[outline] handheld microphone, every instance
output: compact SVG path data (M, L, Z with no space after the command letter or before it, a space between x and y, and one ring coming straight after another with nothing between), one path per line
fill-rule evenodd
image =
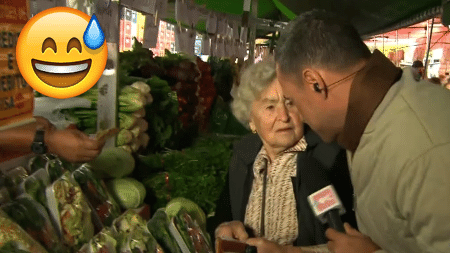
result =
M316 216L320 220L324 223L328 223L330 227L340 232L346 233L342 222L340 216L346 212L333 186L329 185L308 196L308 200L313 211Z
M337 231L345 233L345 230L342 222L340 216L345 213L345 209L340 200L330 180L327 172L324 166L316 159L312 157L308 157L305 165L304 176L306 176L305 185L308 195L308 201L316 217L323 223L328 223L329 226Z

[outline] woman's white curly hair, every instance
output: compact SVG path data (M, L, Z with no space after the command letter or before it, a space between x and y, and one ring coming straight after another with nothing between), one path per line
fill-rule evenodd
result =
M260 95L262 91L266 89L276 78L276 73L275 62L271 57L260 62L251 65L244 70L241 76L239 86L235 88L231 105L231 109L234 115L241 124L249 130L249 123L252 104Z

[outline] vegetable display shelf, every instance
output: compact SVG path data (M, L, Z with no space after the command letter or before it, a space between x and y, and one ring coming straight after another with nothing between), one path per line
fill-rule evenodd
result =
M206 215L196 203L184 198L175 198L151 216L150 207L144 203L145 187L135 179L124 177L133 171L130 170L124 174L116 174L114 179L101 179L107 175L97 176L97 169L102 170L101 166L108 166L98 161L79 165L65 162L53 155L42 155L33 157L15 173L8 173L0 178L0 186L7 187L10 194L12 188L16 188L11 199L0 205L0 219L3 224L8 224L8 233L4 230L0 230L0 252L24 252L28 253L41 252L95 253L116 252L149 252L212 253L213 249L210 238L206 231ZM119 159L119 153L112 152L107 156L112 160ZM138 203L124 203L126 199L139 199ZM129 154L116 146L115 150L121 150Z

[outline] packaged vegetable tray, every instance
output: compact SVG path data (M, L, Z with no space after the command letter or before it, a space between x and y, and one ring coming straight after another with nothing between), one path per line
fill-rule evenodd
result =
M86 165L80 167L72 173L72 176L81 188L84 194L88 200L100 221L104 226L111 226L114 219L120 216L121 212L119 205L115 201L112 196L108 192L105 183L101 180L94 176L93 172Z
M64 165L62 161L57 157L55 158L47 161L45 168L50 178L51 182L53 182L57 179L61 177L67 170L64 167Z
M79 253L116 253L117 242L114 237L114 234L111 228L105 228L97 234L86 244L80 249Z
M117 252L124 253L132 253L136 252L149 253L164 253L162 247L158 244L156 240L153 236L148 229L145 221L136 211L132 210L128 210L122 215L113 222L113 229L116 238L118 242L117 248Z
M162 247L165 252L176 253L182 253L180 247L170 231L170 221L165 212L163 208L159 208L155 213L152 218L147 224L148 229L152 234L157 241Z
M184 208L181 208L179 212L172 218L169 225L169 229L172 234L180 247L183 253L212 253L214 252L211 244L203 232L199 225L197 221L192 218Z
M23 194L11 202L2 206L2 209L18 224L32 237L47 249L49 252L62 253L67 251L60 242L60 238L57 232L54 228L49 217L46 209L39 203L32 198L27 194Z
M47 253L47 251L36 241L29 235L16 223L4 212L0 209L0 252L6 252L10 253L17 252L43 253Z
M76 250L80 249L82 245L88 242L94 236L94 226L91 217L91 210L87 201L84 197L81 189L75 181L71 177L69 172L66 172L62 177L58 179L46 189L46 194L48 205L51 215L58 227L58 229L62 235L63 241L72 249Z
M33 173L33 174L27 177L19 186L18 192L21 194L26 193L32 197L35 200L45 207L47 206L47 202L45 193L46 187L50 184L50 180L49 176L47 172L44 168L41 168Z
M38 155L31 158L30 159L28 162L28 169L30 174L40 169L44 169L48 161L57 158L55 155L49 154L44 154L42 155Z

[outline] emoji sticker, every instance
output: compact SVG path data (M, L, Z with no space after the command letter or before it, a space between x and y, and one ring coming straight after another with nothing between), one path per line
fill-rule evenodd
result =
M91 17L78 10L66 7L55 7L39 13L28 21L19 36L16 48L17 64L22 75L29 85L39 92L47 96L61 99L77 96L89 90L99 79L104 71L107 59L107 49L104 34L95 15Z

